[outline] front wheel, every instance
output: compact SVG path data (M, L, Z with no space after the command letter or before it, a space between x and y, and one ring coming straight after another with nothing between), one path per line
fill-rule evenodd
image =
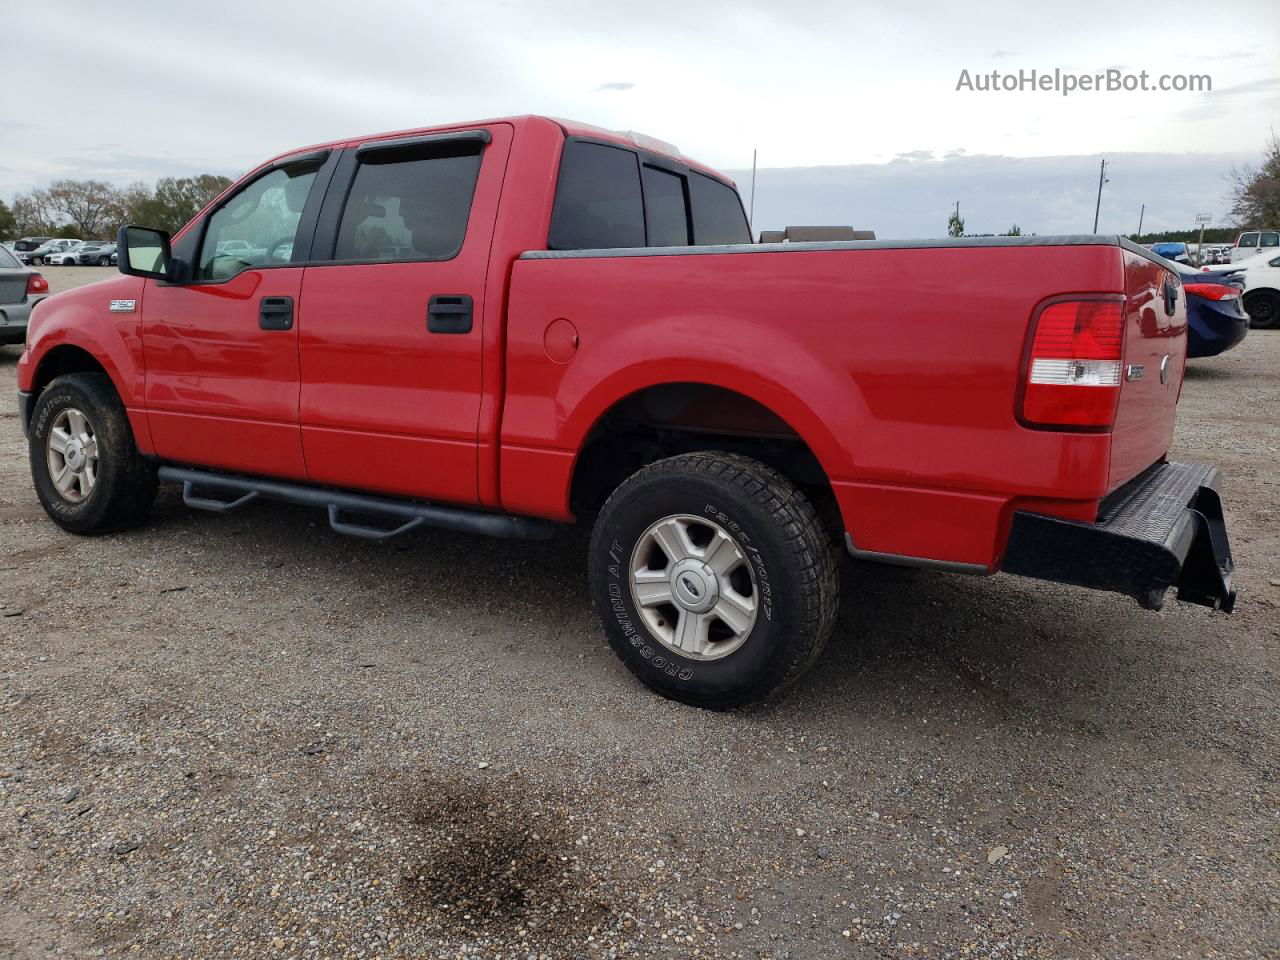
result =
M589 553L589 588L613 649L633 673L661 695L695 706L724 709L759 701L791 684L817 658L833 626L838 603L838 570L826 531L811 503L787 478L766 465L741 455L704 452L673 457L645 467L622 484L604 504L593 531Z
M1247 294L1244 299L1244 310L1249 315L1252 328L1269 329L1280 326L1280 293L1265 290Z
M106 375L78 373L57 377L41 392L33 411L29 440L30 465L37 495L48 516L70 533L95 534L137 525L146 519L157 491L156 468L139 456L124 407Z

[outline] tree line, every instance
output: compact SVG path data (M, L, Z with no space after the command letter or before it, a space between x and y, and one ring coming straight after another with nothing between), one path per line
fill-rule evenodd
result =
M99 180L56 180L47 187L16 195L9 203L0 199L0 238L14 239L26 236L48 236L81 239L113 239L119 227L130 222L176 232L232 182L228 177L209 174L183 178L167 177L157 180L153 188L140 181L122 188Z

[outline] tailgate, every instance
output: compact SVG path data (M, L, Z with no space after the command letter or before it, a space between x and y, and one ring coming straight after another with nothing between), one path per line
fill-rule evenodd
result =
M1178 278L1164 266L1122 246L1127 301L1121 391L1112 438L1108 493L1128 482L1166 455L1172 443L1176 408L1183 375L1187 345L1186 299Z

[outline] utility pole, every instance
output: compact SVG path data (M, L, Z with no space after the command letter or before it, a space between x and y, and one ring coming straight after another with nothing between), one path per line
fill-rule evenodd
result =
M1142 232L1142 228L1145 211L1145 203L1143 203L1140 212L1140 217L1139 221L1138 230L1136 236L1140 237Z
M757 149L753 148L753 158L750 195L749 216L749 226L754 231L754 221L753 217L754 207L754 199L756 179L757 157Z
M1101 161L1100 175L1099 178L1093 233L1097 234L1100 209L1100 203L1103 184L1107 182L1105 178L1105 173L1107 162L1105 158Z

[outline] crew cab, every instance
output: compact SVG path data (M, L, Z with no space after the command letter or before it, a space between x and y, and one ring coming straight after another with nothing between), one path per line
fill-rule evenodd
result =
M734 183L657 140L547 118L519 117L352 139L296 150L263 164L226 191L175 236L133 225L119 231L120 277L51 297L34 316L19 367L20 402L36 491L51 519L85 535L144 522L160 481L180 484L187 505L225 514L266 498L322 507L335 531L380 540L431 525L497 536L548 537L559 523L591 525L587 585L612 647L635 674L664 696L724 709L770 696L812 665L836 622L839 556L980 575L1005 572L1118 592L1156 609L1171 586L1182 600L1230 611L1232 566L1214 468L1167 462L1187 348L1185 293L1168 264L1127 240L1102 236L755 243Z

